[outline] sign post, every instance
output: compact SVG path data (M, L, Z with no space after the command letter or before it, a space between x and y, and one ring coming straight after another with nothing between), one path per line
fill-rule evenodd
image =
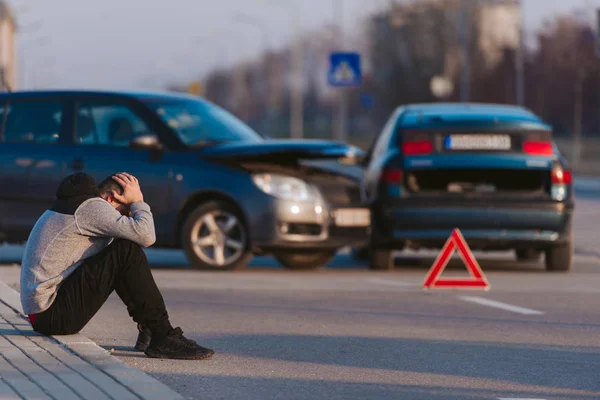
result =
M340 88L341 92L338 93L340 102L340 111L336 136L337 140L344 141L346 140L345 124L347 109L347 103L346 94L343 88L350 87L359 87L362 83L361 57L359 53L347 52L336 52L330 54L330 66L328 76L328 82L333 87Z

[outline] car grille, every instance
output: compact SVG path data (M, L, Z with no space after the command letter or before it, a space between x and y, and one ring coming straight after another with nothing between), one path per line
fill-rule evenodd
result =
M289 223L288 223L285 224L285 229L280 225L280 231L285 234L292 235L300 235L317 236L321 235L322 231L322 227L320 225L316 224Z
M321 193L329 204L337 206L352 206L361 204L361 194L359 185L342 185L334 183L330 184L324 183L317 184Z

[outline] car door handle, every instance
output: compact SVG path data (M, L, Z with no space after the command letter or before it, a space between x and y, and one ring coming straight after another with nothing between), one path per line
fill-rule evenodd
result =
M85 164L83 160L79 159L76 159L72 161L70 165L71 169L78 171L80 171L84 169L85 168Z

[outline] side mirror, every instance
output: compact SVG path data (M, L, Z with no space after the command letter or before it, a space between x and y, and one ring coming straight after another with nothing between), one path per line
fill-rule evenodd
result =
M133 137L130 142L130 146L131 148L147 150L158 150L162 148L160 141L157 135L153 134L141 134Z

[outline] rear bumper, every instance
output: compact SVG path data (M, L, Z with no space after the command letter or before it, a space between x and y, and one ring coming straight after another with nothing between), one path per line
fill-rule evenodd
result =
M460 231L471 248L475 250L503 250L521 247L544 249L550 245L556 245L567 242L566 236L556 231L499 230L476 230L469 229ZM452 229L441 230L418 230L404 230L394 231L392 236L377 240L375 245L380 248L392 248L394 249L406 247L417 248L428 248L437 249L441 248L452 233Z
M486 205L473 203L469 206L438 207L430 206L407 206L381 207L376 217L376 227L373 237L373 242L376 247L399 248L406 246L432 248L441 248L454 229L458 228L473 249L503 250L522 246L543 248L549 245L562 243L566 241L571 228L572 210L565 203L541 203Z

